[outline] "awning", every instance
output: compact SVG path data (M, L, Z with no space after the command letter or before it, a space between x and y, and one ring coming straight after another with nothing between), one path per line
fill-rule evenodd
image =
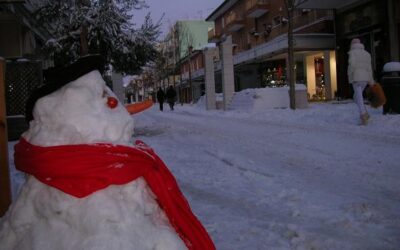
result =
M273 39L273 40L237 54L233 56L234 65L255 61L268 57L272 57L282 53L287 53L288 48L288 44L287 35L283 35ZM294 34L294 51L325 50L335 50L335 38L334 34Z

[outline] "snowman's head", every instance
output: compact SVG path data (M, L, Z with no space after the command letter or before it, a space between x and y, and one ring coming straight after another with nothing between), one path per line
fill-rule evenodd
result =
M33 120L31 120L29 130L22 135L33 144L47 146L53 145L74 144L101 142L124 144L130 143L134 128L133 119L127 111L122 103L117 103L117 105L110 105L110 100L116 100L116 96L106 85L99 70L93 70L66 84L57 90L38 99L35 103L33 109Z

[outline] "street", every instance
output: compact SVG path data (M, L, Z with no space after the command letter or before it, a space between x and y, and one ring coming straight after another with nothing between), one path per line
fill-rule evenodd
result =
M205 225L219 249L397 249L400 245L400 219L398 215L400 211L400 165L400 136L345 127L316 125L310 126L294 119L281 122L265 119L251 119L238 116L192 112L190 108L178 106L176 111L160 112L155 108L136 117L136 137L152 146L174 173L183 191L187 196L194 211Z

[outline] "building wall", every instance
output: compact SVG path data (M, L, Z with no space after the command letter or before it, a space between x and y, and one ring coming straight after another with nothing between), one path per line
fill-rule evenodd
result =
M11 20L3 20L1 21L0 22L0 56L6 58L12 58L21 57L22 55L22 45L21 26L17 21Z
M215 33L211 37L222 39L230 35L233 41L233 54L241 53L261 45L266 44L288 33L288 28L287 11L283 0L269 1L259 1L262 5L258 5L258 10L268 9L264 14L257 15L253 15L250 6L256 2L253 0L245 0L243 1L230 1L234 4L230 7L220 8L220 13L215 12L215 15L211 15L215 22ZM235 66L235 90L239 91L246 88L253 88L269 86L271 87L282 86L286 84L286 62L285 55L286 51L276 51L274 55L268 56L264 59L253 62L250 59L243 64ZM300 9L294 11L294 34L321 33L334 34L334 12L330 10L304 10ZM296 72L299 82L307 83L307 71L315 73L315 68L314 59L310 65L304 62L304 55L299 55L297 66L300 68ZM310 77L311 89L315 81ZM222 5L229 6L229 1L225 1ZM231 30L236 25L237 29Z
M268 1L268 12L257 18L249 17L249 13L246 9L246 4L253 0L246 0L242 1L238 1L224 13L215 19L215 36L220 37L231 35L234 46L234 54L247 50L263 43L269 42L278 36L287 33L288 26L287 23L287 14L283 0ZM294 29L295 33L333 33L333 11L329 10L295 10L294 15ZM236 23L241 23L243 27L235 31L229 31L230 23L232 23L232 16L236 18Z
M190 58L190 65L189 62L189 58L188 56L183 59L180 65L180 69L182 77L182 80L186 81L188 79L189 69L189 64L191 68L191 73L193 73L198 70L203 69L204 69L204 56L202 52L203 51L195 51Z
M205 21L195 20L186 20L184 21L178 21L176 24L176 29L177 34L175 35L175 39L178 39L177 44L178 48L178 59L181 59L187 55L188 55L188 47L191 46L193 50L198 50L203 48L208 42L208 33L209 29L214 29L214 23Z
M396 46L396 48L394 52L394 60L399 61L400 61L400 1L396 0L392 0L392 6L391 4L392 10L392 14L390 15L389 16L394 18L393 23L392 31L393 33L393 40L391 43L392 46Z
M337 52L338 92L339 96L343 98L351 98L353 94L351 86L348 82L347 73L348 55L347 53L350 47L350 43L353 38L359 38L365 46L365 49L371 53L373 70L375 79L379 81L382 73L383 64L392 60L392 48L394 44L390 42L389 20L388 12L393 10L388 10L388 1L359 1L359 3L343 10L338 9L336 18L337 36ZM394 42L398 47L399 40Z
M45 27L42 23L38 23L34 15L35 7L28 1L21 1L21 4L0 4L0 57L12 59L21 58L28 58L42 61L42 67L45 69L54 65L53 60L44 57L43 53L39 52L40 47L49 39L51 38L49 27Z
M235 69L235 91L239 91L245 88L257 88L261 86L261 77L258 71L259 71L259 66L256 64L247 64L249 65L244 65Z

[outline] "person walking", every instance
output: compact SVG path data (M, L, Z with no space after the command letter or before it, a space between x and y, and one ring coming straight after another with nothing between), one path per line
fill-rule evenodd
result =
M157 100L159 103L159 107L160 111L163 111L163 105L165 97L165 94L161 87L160 86L157 92Z
M365 49L363 45L357 37L351 41L350 49L348 53L349 57L348 62L348 79L350 84L351 82L354 92L353 98L359 110L360 120L360 125L367 125L368 121L370 117L366 109L364 102L363 95L363 91L367 85L373 85L374 83L373 73L372 69L371 56Z
M168 104L169 102L170 110L174 110L174 106L176 99L176 92L172 85L167 89L166 96Z

